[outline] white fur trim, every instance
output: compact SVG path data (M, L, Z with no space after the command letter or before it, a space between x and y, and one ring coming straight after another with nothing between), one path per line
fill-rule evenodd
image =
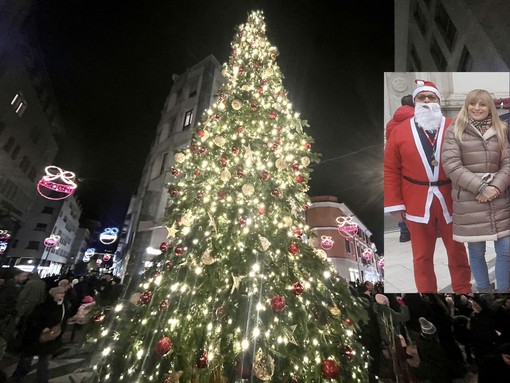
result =
M439 93L438 89L430 86L427 86L423 85L425 86L420 86L415 89L413 93L413 100L414 100L418 93L426 91L432 92L433 93L440 99L442 98L440 93Z

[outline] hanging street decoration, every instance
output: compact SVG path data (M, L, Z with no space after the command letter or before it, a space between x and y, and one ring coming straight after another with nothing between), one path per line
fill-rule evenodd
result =
M367 261L370 261L373 257L374 253L373 252L370 248L365 248L362 253L362 258Z
M321 236L321 240L320 244L322 248L322 249L327 250L331 249L333 247L334 243L331 236Z
M384 265L385 261L384 263L384 258L382 258L378 261L380 262L378 263L380 268L383 269L384 269Z
M52 234L44 240L44 243L45 247L52 248L58 245L59 239L60 241L60 237L61 236Z
M0 255L1 255L5 252L6 248L7 250L8 242L4 241L0 241Z
M110 261L111 257L112 256L108 254L104 254L103 257L103 261L106 262Z
M336 218L336 222L338 223L338 231L344 238L348 239L353 237L357 234L358 230L358 226L357 223L353 222L351 216L341 216Z
M51 165L45 168L46 175L43 176L39 181L37 185L37 189L40 195L45 198L51 200L61 200L67 198L72 195L77 187L77 185L74 181L76 176L73 172L64 170L56 166Z
M119 230L116 228L105 228L103 232L100 234L99 239L101 243L108 245L114 243L117 239Z
M9 231L7 230L0 230L0 241L8 241L10 239L11 235Z

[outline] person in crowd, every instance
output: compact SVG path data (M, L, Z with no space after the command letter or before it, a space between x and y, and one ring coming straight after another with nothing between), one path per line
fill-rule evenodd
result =
M67 290L63 287L54 287L49 290L49 297L45 302L37 306L29 317L26 330L22 341L21 356L17 366L11 378L13 382L21 382L28 373L34 356L38 356L36 379L36 383L44 383L48 382L48 372L49 358L61 345L61 337L64 332L67 319L67 315L64 301L64 297ZM43 332L47 333L52 331L51 327L61 324L61 332L54 340L42 341L40 337Z
M440 104L441 96L435 84L429 81L416 80L418 86L413 93L415 108L415 116L395 127L386 145L384 157L384 210L399 221L405 220L411 235L415 284L419 293L438 293L437 281L434 269L434 254L438 232L440 232L447 254L452 288L455 293L471 293L471 273L464 244L453 240L452 229L452 211L451 182L447 177L441 165L441 150L445 132L451 121L442 115Z
M470 319L471 342L476 365L479 367L483 363L485 359L497 353L498 335L496 328L494 313L491 309L482 295L475 295L469 298L473 309Z
M495 315L496 329L500 332L499 340L499 344L510 343L510 295L505 295L499 299L497 305Z
M413 96L410 94L402 97L401 100L401 106L397 108L393 115L393 116L386 126L386 141L388 141L389 137L395 126L399 125L403 122L413 117L414 115L414 109ZM410 234L404 219L397 223L399 224L400 233L399 242L406 242L410 241Z
M74 341L77 333L82 327L84 325L90 321L93 315L93 310L96 304L93 297L87 294L83 299L77 311L77 313L68 320L67 323L69 325L73 324L70 341Z
M448 355L444 349L440 344L435 325L424 317L420 317L419 321L421 328L421 332L420 336L416 341L416 347L420 362L418 367L412 369L413 375L421 381L428 381L436 383L451 383L454 377L452 367L449 361Z
M507 192L510 182L510 154L506 124L499 118L495 104L489 92L481 89L476 89L469 92L453 126L447 130L442 152L442 162L446 175L452 180L453 212L453 239L459 243L467 242L470 265L479 292L492 292L487 265L485 258L486 241L493 241L496 254L495 271L497 292L510 292L510 196Z
M374 299L366 282L359 286L359 293L360 300L368 315L368 321L365 323L360 323L361 339L361 343L365 346L371 358L371 362L369 365L369 383L378 383L377 375L378 377L380 372L382 351L381 348L381 338L377 316L373 309Z
M509 381L510 377L510 343L504 343L499 349L499 354L490 357L480 365L478 373L478 383L505 383Z

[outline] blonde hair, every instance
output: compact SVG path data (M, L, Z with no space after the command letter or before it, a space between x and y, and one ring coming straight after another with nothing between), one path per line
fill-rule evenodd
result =
M492 127L494 128L500 148L503 149L507 147L508 141L506 133L508 128L505 122L500 119L493 99L488 91L480 89L476 89L469 92L466 97L465 101L457 117L456 116L454 131L456 139L460 142L462 141L462 134L469 123L468 106L472 103L482 102L489 107L489 114L492 118Z

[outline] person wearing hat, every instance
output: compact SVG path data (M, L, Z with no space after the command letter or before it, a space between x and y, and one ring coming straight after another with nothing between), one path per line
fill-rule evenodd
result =
M451 361L445 350L440 344L435 325L424 317L420 317L419 321L421 333L416 342L416 346L419 359L419 365L411 370L415 377L421 381L428 381L436 383L449 383L453 382L454 377L452 365Z
M480 367L478 373L478 383L505 383L509 381L510 377L510 343L505 343L500 347L497 355L492 356L485 360Z
M15 382L21 382L30 371L32 359L36 354L38 357L36 379L37 382L48 382L48 372L49 358L61 345L61 337L65 330L67 314L64 302L64 297L66 292L66 288L61 286L50 288L48 299L43 303L37 306L30 315L27 321L27 328L23 336L20 352L21 356L17 366L11 378ZM47 333L53 331L56 324L61 326L60 334L54 339L47 341L43 341L40 337L43 332Z
M447 130L442 152L443 168L453 184L453 239L459 242L467 242L470 265L479 292L492 292L487 264L485 259L486 241L493 241L496 255L495 270L497 292L510 292L510 195L506 192L510 185L510 155L507 134L508 129L506 123L500 120L494 100L488 90L476 89L469 92L453 126Z
M415 108L414 118L405 121L394 129L386 145L384 157L384 211L399 221L404 220L410 232L415 284L419 293L437 293L438 289L434 266L434 254L438 231L446 249L453 293L471 293L471 273L464 244L453 240L452 227L452 209L451 182L446 175L441 165L441 150L446 130L451 123L451 119L443 117L440 106L441 94L433 82L416 79L417 87L413 93Z

